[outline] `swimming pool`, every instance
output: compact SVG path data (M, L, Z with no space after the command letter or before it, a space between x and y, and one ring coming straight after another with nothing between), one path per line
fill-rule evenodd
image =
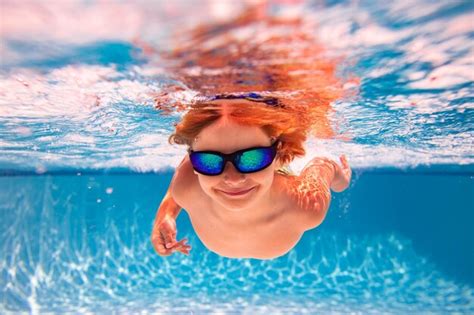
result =
M237 314L390 313L474 313L474 239L472 235L474 200L472 70L473 5L469 2L441 3L414 1L389 4L337 1L320 4L311 0L292 10L320 23L314 30L332 53L345 52L345 63L340 66L340 73L356 73L361 80L359 97L336 101L332 118L339 134L350 135L350 140L308 140L308 156L347 154L355 172L350 190L334 195L327 218L321 226L305 233L295 249L275 260L227 259L207 250L195 234L184 210L177 219L178 240L188 236L192 249L190 255L156 256L149 241L154 215L185 149L169 146L166 141L177 115L162 116L148 97L173 80L156 61L142 55L132 39L136 32L158 44L166 42L170 30L184 21L191 24L207 10L205 4L182 2L173 7L163 4L116 3L113 8L101 3L78 3L66 6L44 4L34 9L26 5L2 4L4 10L29 19L20 26L9 20L3 22L0 121L0 272L0 313L71 313ZM36 23L46 13L65 29L64 33ZM124 14L128 29L120 28L117 12ZM74 14L79 11L92 22L83 24ZM183 9L194 10L194 17L183 17ZM298 170L308 158L295 161L293 167ZM187 90L176 97L189 97Z
M431 173L424 170L405 172L394 170L363 171L359 169L351 191L334 196L328 219L317 229L308 231L290 253L274 260L228 259L208 251L195 235L185 211L178 218L178 239L189 237L192 248L190 256L176 255L165 258L156 256L149 242L151 225L156 207L164 193L172 174L97 173L2 177L2 276L3 286L2 311L63 312L172 313L294 313L426 313L473 312L473 241L470 232L473 216L472 211L472 175L456 172ZM445 195L449 198L432 198Z

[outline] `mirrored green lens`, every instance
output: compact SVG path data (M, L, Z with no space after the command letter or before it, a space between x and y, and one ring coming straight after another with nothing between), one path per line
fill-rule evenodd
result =
M241 172L249 172L261 169L267 166L272 163L273 159L272 152L271 148L259 148L261 149L256 149L245 152L241 155L238 161L238 165Z
M214 154L208 153L197 153L191 155L191 161L194 167L199 171L204 173L215 174L219 173L222 169L223 163L223 159L219 156Z

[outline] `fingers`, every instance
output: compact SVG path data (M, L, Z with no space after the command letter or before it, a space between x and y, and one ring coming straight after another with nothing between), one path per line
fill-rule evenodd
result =
M172 254L173 252L177 251L182 253L188 256L191 249L191 246L187 244L184 243L187 242L187 239L184 239L178 242L175 242L172 246L168 248L165 244L162 239L155 239L154 241L153 239L153 244L156 251L160 256L168 256Z
M155 248L155 249L160 256L168 256L175 252L176 251L180 252L186 255L188 255L191 249L191 246L187 245L178 245L171 248L165 248L165 246L161 244L158 244Z
M186 255L188 255L191 249L191 246L187 244L184 243L187 242L187 239L183 239L175 244L171 249L173 251L178 251Z
M167 246L166 244L172 243L170 240L170 234L165 232L160 231L155 235L153 236L152 241L154 247L156 252L160 255L163 256L167 256L171 254L172 252L171 247L173 246Z
M172 251L165 248L164 245L160 244L158 244L155 248L156 252L161 256L167 256L171 255Z
M182 253L187 255L191 249L191 246L187 244L184 243L187 242L187 239L183 239L177 243L176 244L172 249L178 251L182 252Z
M191 247L189 246L186 248L182 248L175 250L185 255L189 255L190 249L191 251Z
M347 159L345 155L344 154L340 156L340 160L343 165L347 165L348 163L347 164Z
M159 255L164 256L170 256L173 252L178 251L184 254L189 254L191 247L185 243L188 239L184 239L178 242L176 240L177 229L176 228L176 224L174 220L167 220L165 219L159 223L156 227L154 227L152 239L153 246L155 250Z
M156 239L152 239L152 243L154 248L158 255L163 256L168 256L172 253L171 252L170 250L165 248L165 247L160 240L155 238Z
M349 164L345 155L341 155L340 158L341 163L344 169L350 168Z
M351 177L352 171L345 155L341 155L340 158L343 168L343 172L345 175L348 181L350 181Z
M166 248L170 248L176 244L176 231L174 230L170 231L166 231L163 233L161 233L163 238L163 244L164 244Z

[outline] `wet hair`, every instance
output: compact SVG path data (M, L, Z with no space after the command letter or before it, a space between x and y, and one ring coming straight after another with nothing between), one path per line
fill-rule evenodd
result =
M331 125L330 115L333 110L330 104L346 94L343 88L345 82L358 84L358 80L350 78L342 80L335 72L343 59L326 53L326 48L314 37L311 19L274 20L271 16L261 16L259 7L251 7L236 19L218 24L201 25L188 34L191 38L173 48L172 52L162 57L170 61L168 68L183 85L176 89L166 88L155 98L155 107L165 114L178 111L186 111L181 121L175 125L176 130L169 138L170 144L184 144L191 147L196 136L206 127L224 117L242 125L259 127L270 137L277 137L282 143L276 158L283 165L289 164L295 157L305 156L304 143L309 135L319 138L334 138L335 132ZM238 32L241 28L254 27L264 33L261 38L256 39L253 32ZM184 91L191 91L194 95L190 101L188 96ZM239 98L247 101L237 102Z
M169 144L176 144L185 145L191 147L195 138L205 128L222 118L226 118L240 125L260 127L270 138L273 137L279 139L282 143L277 155L276 160L285 165L289 163L296 157L305 156L304 143L307 137L307 128L300 118L297 112L280 106L273 106L265 103L254 101L253 103L245 102L226 102L227 99L236 99L234 98L218 98L211 102L197 102L191 105L189 110L185 113L181 121L175 125L175 131L169 138Z

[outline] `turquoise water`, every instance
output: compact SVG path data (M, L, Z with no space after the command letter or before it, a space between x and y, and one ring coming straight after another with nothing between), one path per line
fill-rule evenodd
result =
M274 314L355 313L361 314L452 313L470 313L474 311L474 242L470 232L473 220L473 173L451 172L435 173L418 170L404 172L393 170L357 170L351 190L333 196L331 209L325 222L318 228L305 233L296 247L286 255L273 260L229 259L209 251L195 235L186 212L182 211L177 221L178 240L187 237L192 248L189 256L178 254L163 258L156 255L149 241L156 208L164 194L172 174L97 173L2 177L0 181L2 261L2 311L59 312L94 312L187 314L216 313Z
M159 48L168 46L173 29L195 25L212 11L217 17L238 9L229 5L218 10L207 2L178 1L174 4L121 2L113 3L78 2L66 5L50 2L32 7L27 4L2 3L0 101L0 313L50 313L255 314L354 313L359 314L474 313L474 240L472 232L474 201L474 119L472 61L473 48L472 2L399 1L392 3L330 1L323 4L310 0L299 6L272 5L272 14L297 14L315 23L314 32L331 54L345 56L339 70L341 76L356 75L361 81L358 96L334 102L331 120L338 133L350 137L349 141L308 139L307 156L292 163L296 171L312 156L346 154L355 171L350 190L332 196L331 208L323 225L306 233L294 249L276 260L228 259L207 250L197 237L184 210L178 218L178 240L187 237L192 247L191 255L156 256L149 240L155 212L169 184L173 169L186 153L184 148L168 145L167 138L180 115L165 116L153 107L153 95L170 82L180 84L165 69L159 56L145 55L134 39L138 36ZM172 96L176 99L191 98L194 92L186 89Z

